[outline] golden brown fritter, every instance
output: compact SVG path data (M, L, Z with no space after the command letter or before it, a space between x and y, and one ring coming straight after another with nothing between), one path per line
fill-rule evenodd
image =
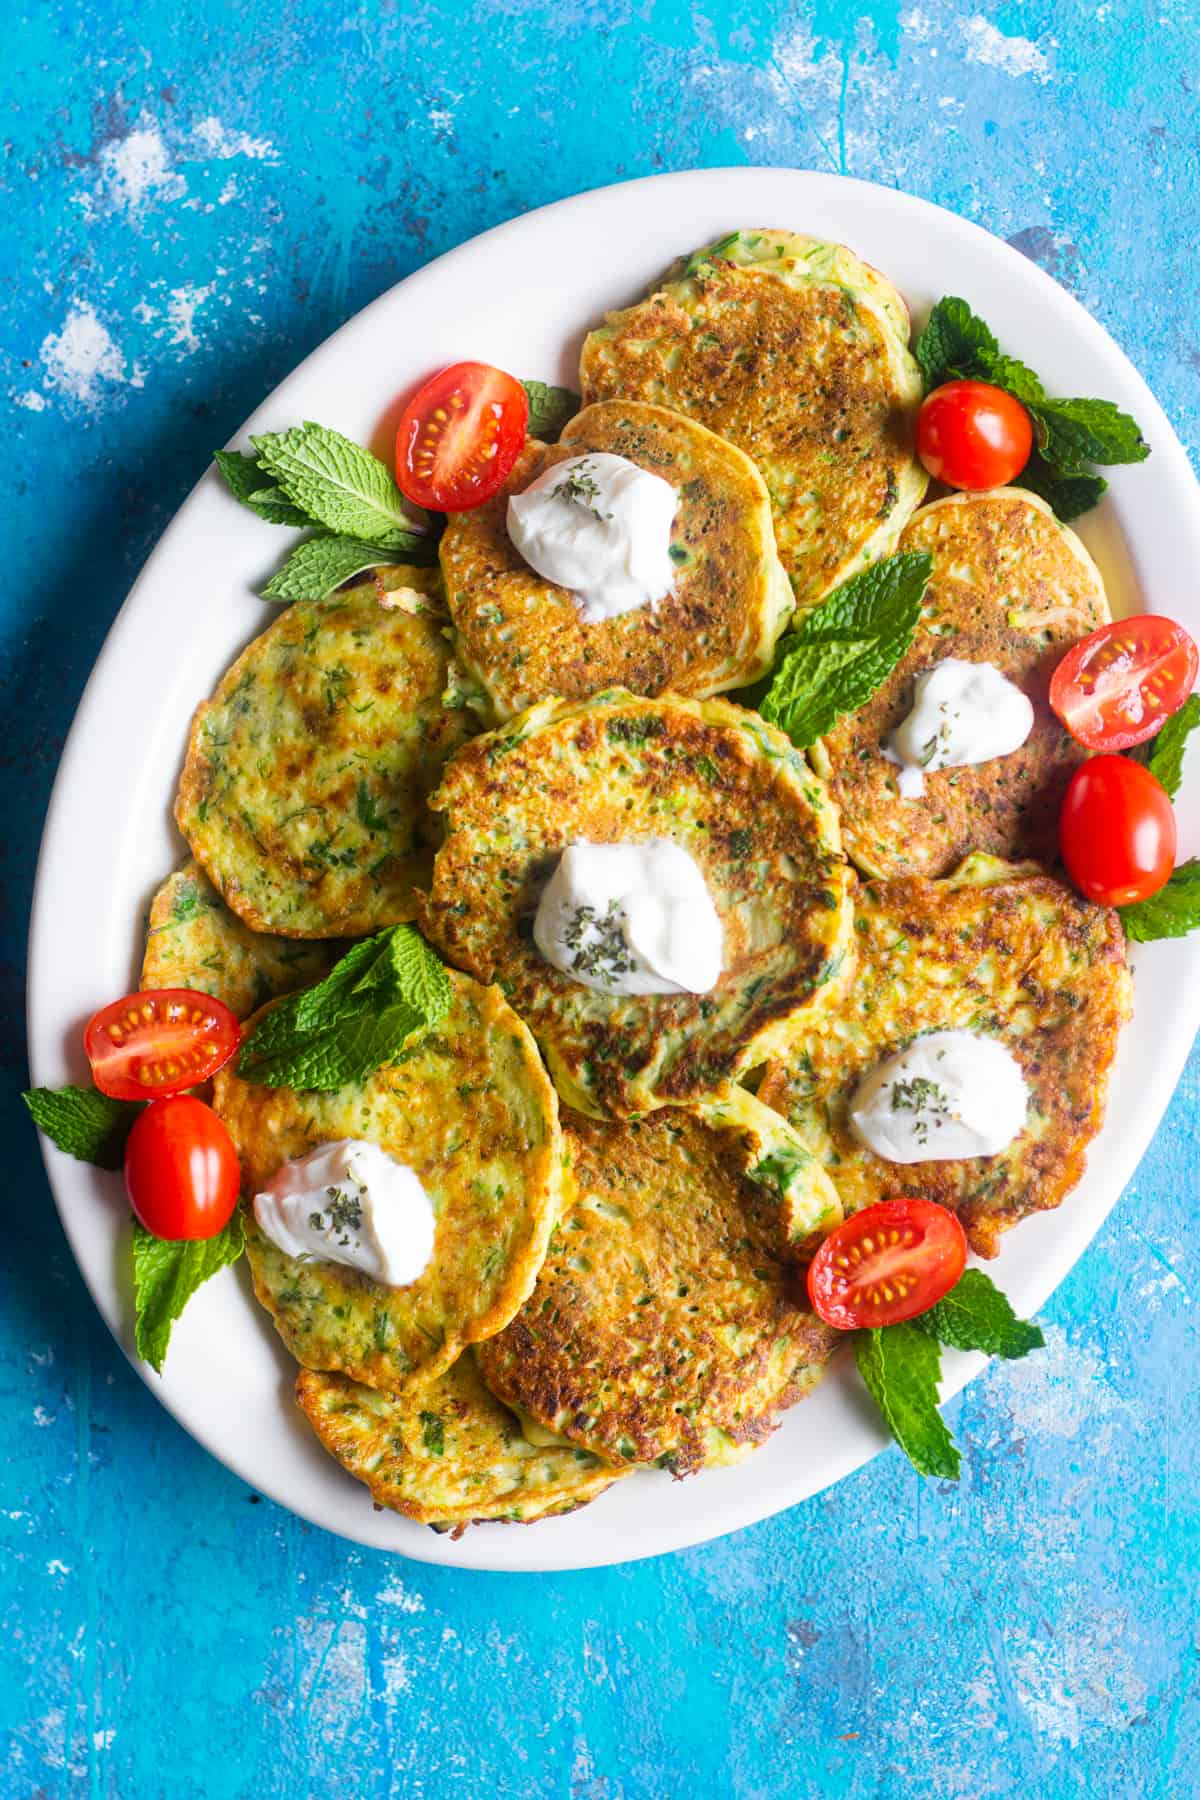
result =
M474 1354L468 1350L447 1372L427 1383L414 1383L395 1399L341 1376L301 1370L296 1385L297 1401L321 1443L349 1474L366 1485L375 1504L437 1528L460 1530L467 1525L492 1520L527 1523L570 1512L592 1500L627 1473L568 1443L538 1446L525 1439L516 1416L490 1393L480 1377Z
M684 412L735 444L755 461L771 495L779 553L802 608L887 550L924 493L927 479L912 449L912 427L921 396L920 374L908 350L908 316L903 301L889 283L842 247L781 231L739 232L681 261L651 297L610 317L584 342L580 378L585 402L616 398L643 400Z
M480 1367L489 1388L552 1431L618 1464L658 1463L679 1477L733 1459L766 1439L780 1411L804 1396L818 1379L839 1338L809 1311L799 1247L788 1231L778 1185L781 1167L803 1152L792 1136L781 1139L759 1118L766 1110L745 1093L723 1116L671 1109L616 1125L563 1114L573 1188L533 1293L511 1326L480 1349ZM811 1194L806 1216L834 1222L812 1164L791 1164Z
M594 1115L623 1116L711 1095L786 1043L845 968L849 935L848 870L840 854L836 816L800 752L756 715L721 700L646 699L617 692L567 704L546 703L469 745L450 763L431 804L445 819L445 833L423 917L427 934L448 960L484 981L497 980L536 1034L564 1100ZM546 962L531 941L531 920L560 853L572 842L614 843L655 838L676 842L697 860L725 930L724 972L710 994L632 996L593 992Z
M661 408L636 402L611 402L587 408L569 423L556 447L531 441L496 499L449 519L439 550L459 658L491 696L498 717L505 718L548 696L577 699L617 685L648 696L667 690L702 697L756 680L769 669L777 640L792 613L792 591L775 551L769 499L761 477L746 455L693 421ZM571 594L540 577L517 552L505 527L508 498L558 462L591 451L622 456L670 482L679 495L670 551L677 570L674 590L654 608L644 607L594 623L585 623Z
M840 809L846 851L866 874L944 876L974 849L1009 859L1057 860L1057 817L1069 777L1086 754L1054 716L1048 702L1049 678L1067 648L1110 617L1100 574L1077 536L1059 523L1046 503L1022 489L999 489L980 494L956 494L920 510L903 533L897 549L931 553L933 569L914 643L888 679L858 712L842 720L810 753ZM899 770L881 751L883 740L911 711L914 679L946 657L994 665L1028 695L1036 712L1033 730L1020 750L983 764L951 767L925 773L925 797L905 800L896 789Z
M1001 1233L1031 1213L1056 1208L1082 1177L1088 1146L1102 1124L1110 1068L1121 1028L1131 1013L1132 987L1118 914L1087 902L1061 881L974 856L951 879L902 878L868 883L855 896L856 975L835 1012L768 1068L758 1096L790 1121L807 1147L826 1165L848 1214L882 1199L915 1193L957 1211L977 1255L994 1257ZM853 1093L866 1073L919 1035L934 1030L969 1030L996 1037L1018 1061L1032 1093L1026 1129L994 1157L900 1165L881 1160L858 1139L847 1117Z

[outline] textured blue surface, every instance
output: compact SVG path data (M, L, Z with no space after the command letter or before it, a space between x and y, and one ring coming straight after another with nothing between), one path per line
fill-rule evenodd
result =
M984 16L970 1L686 7L629 1L354 3L29 3L6 33L4 237L0 340L11 476L2 516L3 731L0 812L8 1168L0 1353L0 1800L15 1796L561 1796L589 1800L669 1796L1110 1796L1170 1800L1200 1792L1195 1241L1200 1064L1196 1059L1134 1187L1049 1309L1047 1354L985 1375L952 1410L967 1455L960 1488L923 1487L894 1453L792 1514L711 1547L619 1571L553 1578L471 1577L353 1550L258 1500L183 1436L130 1372L98 1322L67 1253L14 1091L24 1073L19 994L34 854L57 755L89 667L132 575L209 457L286 370L354 310L429 257L524 209L585 187L666 168L754 161L843 170L939 200L1009 239L1075 292L1135 358L1193 451L1200 440L1200 355L1194 301L1200 107L1196 1L1008 4Z

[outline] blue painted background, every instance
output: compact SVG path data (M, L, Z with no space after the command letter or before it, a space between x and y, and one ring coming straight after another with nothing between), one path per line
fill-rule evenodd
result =
M1195 308L1200 92L1196 0L1028 0L981 13L970 0L766 5L418 0L418 4L30 1L6 31L0 373L7 455L0 533L4 731L0 734L6 1170L0 1329L0 1796L562 1796L566 1800L733 1796L1120 1797L1173 1800L1200 1792L1195 1276L1200 1061L1195 1060L1153 1150L1098 1243L1048 1308L1048 1353L983 1377L952 1411L967 1457L959 1489L923 1487L893 1452L825 1498L716 1546L620 1571L539 1579L463 1576L347 1548L259 1500L184 1437L132 1375L100 1326L64 1247L30 1134L12 1098L25 1073L20 1014L25 930L36 845L56 759L86 674L133 575L208 458L282 375L349 314L427 258L524 209L596 184L670 168L755 161L844 170L939 200L1009 239L1078 295L1135 358L1193 451L1200 445L1200 355Z

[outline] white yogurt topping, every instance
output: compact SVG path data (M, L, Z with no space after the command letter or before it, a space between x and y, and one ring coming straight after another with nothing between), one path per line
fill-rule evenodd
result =
M676 491L667 481L623 457L595 451L556 463L508 501L507 526L512 543L534 570L555 585L570 590L585 623L595 623L649 604L653 609L672 589L675 569L670 557L671 527L677 505Z
M925 792L924 773L952 766L981 763L1015 752L1026 740L1034 725L1034 710L1027 696L993 665L948 657L915 679L913 707L882 748L885 757L901 766L898 787L903 798L919 797Z
M378 1146L366 1141L345 1139L322 1145L304 1157L284 1163L254 1200L255 1218L265 1234L287 1257L345 1264L384 1286L401 1287L413 1283L428 1265L434 1245L435 1225L433 1206L417 1175Z
M1019 1064L997 1039L962 1030L946 1030L916 1038L906 1049L883 1060L860 1084L851 1101L850 1118L858 1137L877 1155L893 1163L960 1160L994 1155L1006 1148L1025 1127L1029 1090Z
M628 995L706 993L717 984L723 965L723 927L698 864L679 844L660 839L634 843L596 844L580 842L567 847L541 897L533 927L534 942L545 959L580 984L600 993Z

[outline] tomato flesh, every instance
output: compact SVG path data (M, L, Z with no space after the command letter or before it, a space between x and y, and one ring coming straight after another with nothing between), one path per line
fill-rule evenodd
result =
M175 1094L206 1081L234 1054L242 1038L238 1020L224 1003L205 994L185 989L160 989L133 993L97 1011L85 1029L84 1044L96 1086L104 1093L118 1099L143 1100Z
M1195 642L1181 626L1162 616L1146 614L1104 625L1072 647L1056 667L1050 684L1050 705L1071 734L1091 750L1110 752L1126 749L1148 740L1183 704L1195 685L1200 659Z
M1026 465L1033 448L1033 428L1029 413L1021 403L1002 389L976 380L955 380L938 387L927 396L918 415L916 438L918 456L930 475L952 487L972 492L1010 483Z
M425 508L450 512L471 510L494 496L504 484L524 446L528 415L528 397L521 383L503 371L481 362L460 362L441 370L419 388L405 407L396 433L396 480L406 498Z
M1169 797L1157 778L1145 767L1123 756L1097 756L1082 764L1074 773L1065 795L1059 819L1059 841L1064 863L1077 889L1097 904L1120 906L1146 899L1165 885L1174 868L1177 838L1176 821Z
M965 1266L968 1242L957 1216L939 1204L919 1197L903 1197L875 1203L837 1225L820 1246L808 1272L808 1291L814 1310L828 1325L847 1330L896 1324L928 1310L957 1283Z
M134 1122L126 1147L124 1167L127 1193L135 1214L148 1231L161 1238L177 1241L201 1240L213 1237L227 1225L237 1203L240 1181L237 1153L230 1134L213 1109L189 1094L152 1101Z

